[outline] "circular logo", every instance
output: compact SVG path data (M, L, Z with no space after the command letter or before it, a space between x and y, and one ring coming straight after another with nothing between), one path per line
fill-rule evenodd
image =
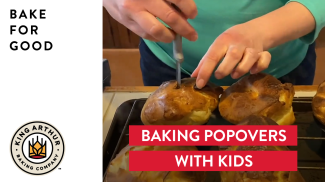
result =
M50 172L54 170L59 165L62 160L64 153L64 143L63 139L61 135L57 129L51 125L45 122L38 121L34 121L26 124L22 126L17 130L12 139L10 148L12 157L17 166L26 173L34 175L42 175Z

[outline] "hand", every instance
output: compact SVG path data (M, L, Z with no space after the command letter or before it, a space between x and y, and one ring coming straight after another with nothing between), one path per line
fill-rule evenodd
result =
M192 76L197 78L196 84L199 89L205 86L219 62L220 62L223 57L224 59L215 72L215 76L217 79L221 79L230 74L233 79L237 79L245 74L250 71L251 75L262 71L268 68L271 58L271 56L269 52L263 50L263 43L262 34L257 31L257 29L246 24L241 24L232 27L223 33L218 37L216 39L209 49L200 62L198 66L192 74Z
M103 4L106 9L111 16L116 20L141 37L153 41L159 41L163 42L168 43L174 40L175 36L175 32L186 38L191 41L195 41L197 38L197 34L193 27L187 22L187 19L192 19L196 17L197 13L197 9L195 4L193 0L124 0L103 0ZM183 13L179 13L169 4L171 3L175 4ZM166 27L160 22L156 19L158 18L160 19L169 26L172 30Z

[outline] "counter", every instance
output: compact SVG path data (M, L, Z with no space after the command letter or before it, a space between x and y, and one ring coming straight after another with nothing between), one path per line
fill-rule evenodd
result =
M149 87L141 86L135 87L137 86L127 87L118 87L112 86L114 87L107 87L104 89L103 98L103 142L104 144L105 139L113 118L116 110L122 103L128 100L142 98L146 98L154 91L159 87ZM295 97L313 97L315 94L318 86L316 85L312 85L314 86L295 86ZM228 87L222 87L225 89Z

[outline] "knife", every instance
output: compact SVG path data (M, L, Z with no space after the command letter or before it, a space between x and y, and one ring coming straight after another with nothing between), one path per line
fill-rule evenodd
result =
M183 62L184 58L182 50L182 37L180 35L176 35L176 37L174 41L173 42L173 49L174 57L176 60L176 76L177 84L177 88L180 88L181 84L181 63Z
M178 34L177 33L173 42L173 55L176 60L176 72L177 88L180 88L181 84L181 64L184 60L184 57L182 49L182 36L181 36ZM179 12L181 12L179 8L173 4L171 4L173 8Z

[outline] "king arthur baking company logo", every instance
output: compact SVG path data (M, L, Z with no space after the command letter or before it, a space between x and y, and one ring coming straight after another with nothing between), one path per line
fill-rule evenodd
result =
M34 121L26 124L19 128L14 135L12 139L10 148L12 157L17 166L22 170L27 173L34 175L40 175L48 173L56 169L62 160L64 153L64 143L63 139L61 135L57 129L51 125L45 122L38 121Z

